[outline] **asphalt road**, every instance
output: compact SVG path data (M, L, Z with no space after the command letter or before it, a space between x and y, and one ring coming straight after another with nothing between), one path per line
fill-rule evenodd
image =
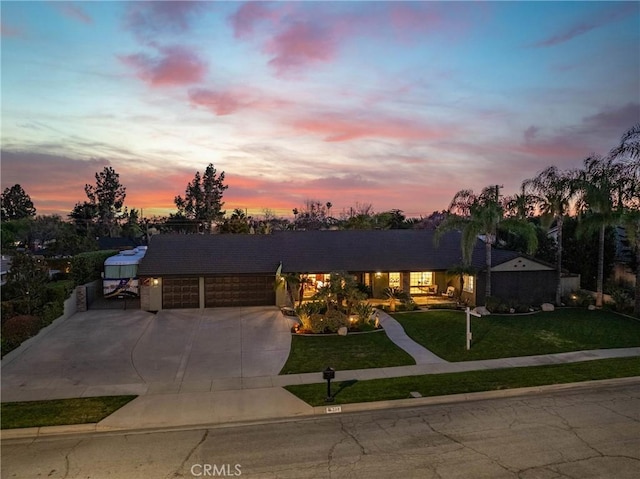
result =
M546 394L405 409L399 409L344 415L338 414L307 420L214 429L115 435L96 435L24 441L2 441L2 478L184 478L203 477L306 478L555 478L637 478L640 467L640 384L597 386Z

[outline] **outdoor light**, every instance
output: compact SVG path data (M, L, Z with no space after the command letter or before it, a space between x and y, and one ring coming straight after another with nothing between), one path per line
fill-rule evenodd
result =
M152 282L153 286L158 286L159 282L159 279L157 278L153 278Z
M376 272L376 277L379 277L377 278L381 277L381 272Z

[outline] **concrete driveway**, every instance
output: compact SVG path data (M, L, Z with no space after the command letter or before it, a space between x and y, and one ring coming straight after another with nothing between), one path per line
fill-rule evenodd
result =
M241 307L197 310L164 310L154 314L137 310L94 310L77 314L52 326L2 359L2 401L29 400L127 393L141 394L238 389L252 377L254 385L262 377L278 375L288 356L291 342L290 322L276 307Z

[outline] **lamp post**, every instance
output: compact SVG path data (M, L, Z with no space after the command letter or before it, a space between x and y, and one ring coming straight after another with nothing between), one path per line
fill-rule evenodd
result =
M327 367L323 372L323 379L327 381L327 395L325 399L325 402L332 402L335 400L334 399L331 394L331 379L335 379L335 371L332 367Z

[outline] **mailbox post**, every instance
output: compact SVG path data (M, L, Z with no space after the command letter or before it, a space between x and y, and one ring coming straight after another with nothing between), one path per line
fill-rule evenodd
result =
M335 371L332 367L327 367L323 372L323 379L327 381L327 395L325 401L326 402L332 402L335 400L334 399L331 394L331 380L335 378Z

